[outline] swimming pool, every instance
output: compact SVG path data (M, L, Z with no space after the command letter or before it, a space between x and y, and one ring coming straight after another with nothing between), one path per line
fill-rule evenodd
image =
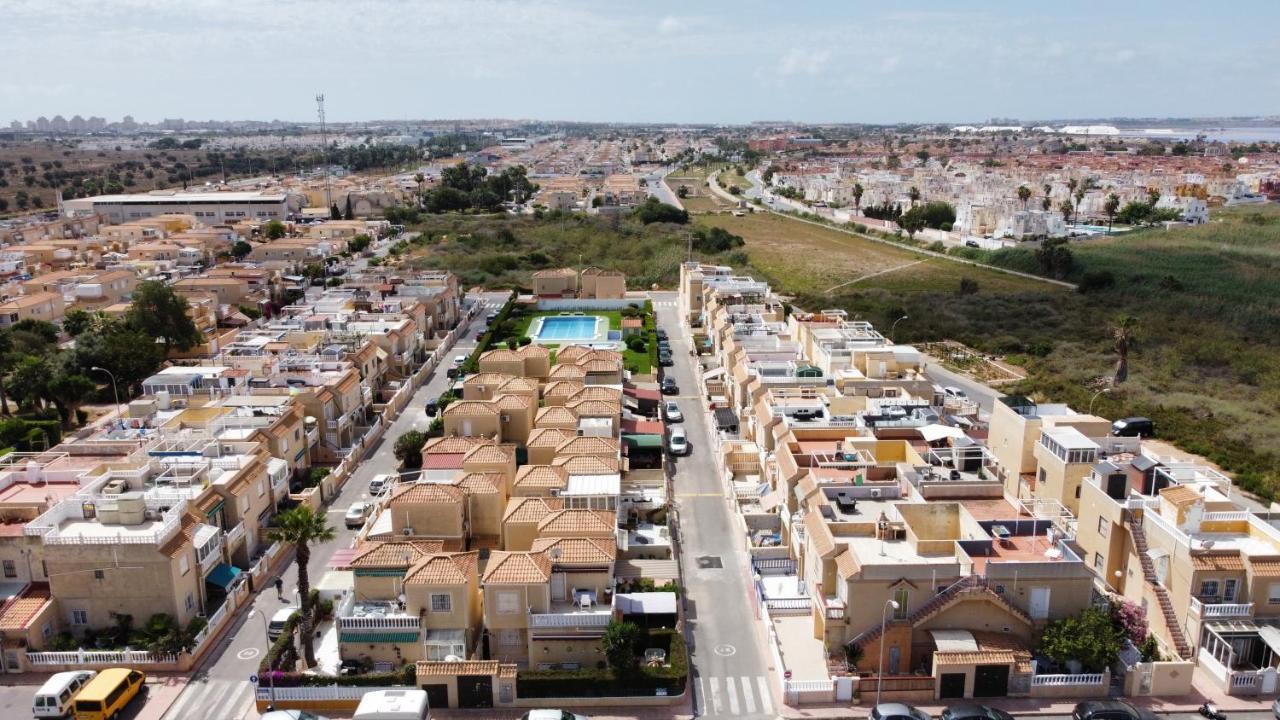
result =
M593 315L555 315L536 318L530 334L541 344L592 344L608 341L608 322L606 318Z

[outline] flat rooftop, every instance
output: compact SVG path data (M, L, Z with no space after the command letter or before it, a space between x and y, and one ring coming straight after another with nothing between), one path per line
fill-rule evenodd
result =
M907 564L924 565L948 562L959 562L953 553L930 555L920 555L913 544L905 540L879 540L873 537L838 537L838 544L846 544L850 552L854 553L859 565L874 565Z
M133 525L104 524L94 520L88 520L81 518L72 518L62 521L58 526L57 531L60 537L67 538L109 538L127 536L148 536L158 532L165 523L161 520L146 521Z
M0 491L0 505L9 504L38 504L47 503L50 507L65 498L70 496L80 489L80 484L73 482L46 482L37 486L26 482L17 482Z
M974 574L981 574L988 563L1016 561L1033 562L1060 561L1064 559L1059 553L1055 558L1045 553L1056 546L1050 543L1045 536L1021 536L1008 538L1006 541L994 540L991 546L991 552L986 555L971 553L974 564L973 570Z
M1003 498L977 499L959 499L960 504L976 521L1011 520L1026 516L1019 509Z

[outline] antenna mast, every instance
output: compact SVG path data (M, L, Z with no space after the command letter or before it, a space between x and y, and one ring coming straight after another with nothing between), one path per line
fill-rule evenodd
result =
M322 137L323 155L325 166L325 184L326 210L333 207L333 203L331 194L330 173L329 147L327 141L327 134L324 105L325 97L322 93L315 96L318 110L318 116L320 124L320 132Z

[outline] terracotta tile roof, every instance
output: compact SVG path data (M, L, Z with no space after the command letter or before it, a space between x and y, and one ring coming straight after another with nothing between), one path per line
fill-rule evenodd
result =
M422 469L427 470L450 469L461 469L464 456L462 453L437 453L423 454Z
M481 675L494 675L499 673L501 669L498 661L493 660L489 661L469 661L455 662L433 661L417 661L416 666L416 676L421 677L447 677Z
M939 661L949 664L1016 664L1020 666L1024 663L1029 663L1031 654L1015 636L985 631L973 631L973 636L978 648L976 651L936 651L935 656Z
M586 371L576 365L558 364L549 371L548 379L553 380L571 380L582 381L585 377Z
M389 505L416 504L441 504L460 503L465 500L465 494L461 489L448 485L432 483L406 483L397 487L389 501Z
M549 383L544 389L542 394L544 398L561 397L570 397L581 390L584 386L582 382L571 380L560 380Z
M518 666L515 664L500 664L499 677L505 679L516 679L518 675Z
M530 404L530 398L524 395L514 394L505 394L495 398L495 403L500 410L526 410Z
M547 269L536 271L531 275L535 278L546 278L577 277L577 271L572 268L563 268Z
M615 361L600 359L583 360L577 365L582 368L588 373L613 373L617 372L621 369L622 365L621 361Z
M51 589L47 583L40 582L27 585L18 597L11 602L0 617L0 630L20 630L25 629L30 621L35 618L52 599Z
M485 364L489 362L514 362L522 360L521 356L514 351L509 349L501 348L483 352L479 358L482 372L493 372L484 370Z
M488 372L482 372L467 378L464 382L464 388L474 388L480 386L484 386L487 388L497 388L516 377L516 376L506 373Z
M551 425L567 425L576 428L578 417L577 413L563 406L542 407L537 413L535 421L535 425L539 427L545 427Z
M609 402L620 403L623 395L622 391L615 387L596 385L583 386L581 390L573 395L569 398L570 402L574 402L582 400L600 400Z
M521 377L513 377L501 385L497 390L502 393L537 393L538 389L538 383L532 379Z
M1249 571L1252 576L1257 577L1280 577L1280 557L1270 556L1265 557L1251 557L1249 563Z
M476 577L478 562L478 553L474 552L464 553L442 553L425 557L414 565L405 575L404 581L405 585L464 585L469 583L471 579Z
M818 555L824 559L834 559L836 551L836 547L832 536L820 513L811 513L805 516L806 529Z
M1192 559L1195 570L1202 571L1244 571L1244 562L1238 551L1229 551L1227 552L1202 553L1193 554Z
M348 563L349 567L374 568L406 568L425 557L443 551L443 542L438 540L398 541L366 541L360 545Z
M589 354L591 350L589 347L581 345L570 345L558 349L556 360L557 365L566 364L575 364L581 358Z
M495 404L490 401L480 401L464 400L452 403L446 408L443 414L447 416L456 415L487 415L496 414L498 410Z
M499 464L511 462L514 457L514 449L501 445L491 443L475 446L472 450L464 455L464 463L472 463Z
M159 552L171 558L177 558L189 544L193 542L196 526L201 523L201 519L189 510L182 518L180 530L163 545L159 548Z
M538 524L538 533L540 537L616 537L616 515L611 511L572 508L556 511L546 516Z
M621 320L621 327L625 329L630 328L639 328L643 326L643 320L638 317L623 317Z
M566 405L567 408L575 411L579 417L614 417L621 414L621 407L620 403L597 400L586 400L582 401L571 402Z
M612 563L616 558L617 551L615 538L539 538L534 540L531 547L531 552L545 552L552 562L553 566L572 565L587 565L598 566Z
M545 465L526 465L519 468L512 486L528 490L563 489L567 486L568 472L564 468Z
M519 348L516 352L521 359L532 358L545 358L550 356L550 350L540 345L532 344Z
M553 512L563 509L563 499L556 497L511 497L503 516L504 523L537 523Z
M558 448L565 440L570 439L577 436L573 432L558 428L540 428L534 430L531 434L527 443L527 448L542 447Z
M488 443L485 439L470 437L455 436L430 439L424 446L424 453L438 452L443 453L465 453L477 445Z
M618 439L586 436L579 437L575 436L567 440L557 447L557 453L564 455L604 455L616 457L620 451L620 443Z
M553 465L564 468L571 475L598 475L615 474L620 472L620 461L616 458L605 458L589 455L574 455L572 456L558 456L553 461Z
M1181 507L1194 504L1202 499L1201 495L1193 489L1184 485L1175 485L1161 490L1160 495L1176 506Z
M835 562L839 575L844 578L850 578L856 576L860 568L853 553L847 550L840 554L835 558Z
M548 582L551 571L550 559L542 553L496 551L492 553L482 579L485 584L532 584Z
M454 481L454 485L473 495L497 494L505 479L501 473L486 473L472 472L464 475Z

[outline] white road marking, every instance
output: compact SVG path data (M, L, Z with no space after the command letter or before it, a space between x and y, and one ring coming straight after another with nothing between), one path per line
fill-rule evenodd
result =
M719 715L722 711L721 694L719 684L719 678L713 676L709 681L711 689L711 694L713 714Z
M762 676L757 676L757 684L761 700L761 709L764 714L773 714L773 709L771 698L771 691L766 677Z
M750 678L744 676L740 678L741 682L744 706L747 714L754 714L756 711L756 706L751 688Z
M726 695L729 702L730 714L737 717L740 713L740 708L737 694L735 688L735 679L729 676L726 680Z
M703 677L699 676L698 679L698 691L695 705L695 709L700 710L699 715L706 715L707 699L705 685Z

